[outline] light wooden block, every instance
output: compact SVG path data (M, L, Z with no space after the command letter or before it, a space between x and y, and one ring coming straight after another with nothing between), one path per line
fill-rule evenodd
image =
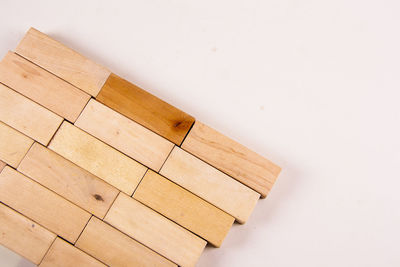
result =
M253 210L260 196L258 193L204 162L178 147L175 147L160 171L160 173L169 179L219 208L236 218L238 222L242 223L246 222Z
M0 83L0 120L19 131L44 145L47 145L61 123L63 119L59 116L20 94L5 86Z
M90 218L90 214L53 192L42 186L20 173L10 167L6 166L0 174L0 201L5 204L20 212L27 217L45 227L51 231L71 242L74 243Z
M110 74L110 71L83 56L71 49L33 28L31 28L24 37L16 49L16 53L24 57L45 69L70 83L91 95L96 96L104 84Z
M177 266L177 265L153 251L109 225L94 217L92 217L76 243L76 246L81 249L110 266Z
M75 121L83 109L91 96L70 84L32 63L18 55L9 51L0 63L0 82L47 108L60 116L70 121L75 122Z
M147 168L130 158L73 125L65 121L57 132L49 146L49 148L81 167L85 169L120 190L131 195L145 173Z
M118 190L92 174L76 165L49 149L37 143L35 143L22 161L17 170L75 204L98 217L103 218L109 209L119 192Z
M35 264L39 264L49 248L56 236L55 234L51 232L27 218L6 206L0 203L0 244L17 253Z
M193 123L194 118L180 110L133 84L121 78L114 74L111 74L99 94L96 99L100 102L110 107L120 113L142 125L174 143L180 145Z
M6 165L6 163L4 163L4 162L0 160L0 173Z
M174 144L144 127L107 107L92 98L76 122L75 125L92 135L152 169L158 171L168 156L174 145Z
M197 120L181 147L225 173L229 175L258 192L264 197L268 194L280 172L281 168L270 161L242 145L200 122Z
M207 202L181 187L158 174L149 170L134 193L133 197L142 203L156 211L203 238L215 246L219 247L230 229L234 221L233 217Z
M198 260L207 242L178 225L161 215L132 198L122 193L120 193L104 220L123 232L172 261L180 266L194 266Z
M56 266L69 267L83 266L94 267L106 267L106 265L92 257L65 241L59 238L57 238L51 246L49 250L39 266L42 267L52 267Z
M33 143L33 140L21 133L0 121L0 159L11 166L15 168L17 167ZM4 167L4 163L0 162L0 171Z

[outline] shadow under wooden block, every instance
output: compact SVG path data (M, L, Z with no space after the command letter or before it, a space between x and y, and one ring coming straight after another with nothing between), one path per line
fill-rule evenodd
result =
M0 244L17 253L23 257L36 264L39 264L56 237L56 235L38 224L1 203L0 204L0 227L1 231L0 240Z
M0 160L0 173L6 165L6 163L4 163L4 162Z
M177 265L163 257L126 235L104 222L103 222L95 217L92 217L76 243L76 246L89 254L110 266L168 266L172 267Z
M20 173L10 167L6 166L0 174L0 201L21 213L32 220L40 224L56 234L61 236L73 244L76 241L89 219L91 215L82 209L68 201L34 181Z

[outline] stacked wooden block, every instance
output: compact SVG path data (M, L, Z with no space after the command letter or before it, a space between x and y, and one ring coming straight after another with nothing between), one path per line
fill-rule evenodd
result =
M0 243L41 266L195 266L207 242L219 248L235 220L242 224L247 221L259 198L267 196L281 169L268 160L216 131L187 114L112 73L108 70L34 29L30 29L14 52L9 52L0 63Z

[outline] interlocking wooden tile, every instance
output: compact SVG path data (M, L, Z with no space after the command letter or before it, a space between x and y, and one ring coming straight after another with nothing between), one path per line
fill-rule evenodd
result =
M93 96L96 96L104 84L110 74L110 71L88 59L71 49L56 41L50 38L46 35L33 28L31 28L27 33L16 49L16 52L31 61L61 78L65 80Z
M90 96L84 92L59 78L16 54L9 51L0 63L0 82L22 94L47 108L62 117L70 121L74 122L89 100Z
M234 221L233 217L200 198L174 183L154 172L149 170L146 174L133 196L137 200L179 224L189 230L203 238L218 248L227 234Z
M257 192L238 182L230 177L204 162L178 147L175 147L160 171L160 173L169 179L202 198L236 218L238 222L242 223L246 222L253 210L260 196Z
M159 170L173 148L174 144L144 127L118 113L93 99L92 98L76 122L75 125L106 143L110 145L155 171Z
M90 218L90 214L46 188L20 173L10 167L6 166L0 174L0 201L5 204L20 212L27 217L66 239L71 242L75 242L81 232Z
M3 204L0 203L0 244L10 249L36 264L39 264L49 248L56 236L56 235L38 224L13 210Z
M49 149L37 143L35 143L22 161L18 168L19 171L34 180L84 209L100 218L103 218L118 194L118 190L92 174L76 165Z
M65 121L57 132L49 146L49 148L81 167L85 169L120 190L131 195L145 173L147 168L118 151L102 142L73 125Z
M131 238L93 216L76 243L76 246L81 249L110 266L161 266L178 266Z
M39 267L52 267L56 266L71 267L81 266L96 267L104 267L107 266L77 248L65 241L57 237L56 239L43 259Z
M0 160L1 160L13 167L16 168L30 148L33 143L33 140L21 133L0 121ZM0 170L5 166L0 162Z
M0 85L0 120L12 127L46 146L61 123L63 119L59 116L11 89L1 84Z
M123 232L150 248L174 262L180 266L194 266L201 254L207 242L178 225L154 211L132 198L122 193L120 193L104 220Z
M181 147L186 150L224 172L258 192L264 197L267 195L280 172L281 168L270 161L261 156L242 145L200 122L196 122Z

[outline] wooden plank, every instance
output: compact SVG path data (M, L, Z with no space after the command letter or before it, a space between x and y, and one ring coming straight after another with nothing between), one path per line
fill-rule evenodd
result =
M194 266L199 258L207 242L200 238L154 211L132 198L122 193L120 193L104 220L123 232L150 248L167 258L181 266Z
M93 96L96 96L104 84L110 74L110 71L90 60L64 45L35 29L31 28L24 37L16 49L17 53L45 69L84 91Z
M15 168L17 167L33 143L33 140L23 134L12 128L0 121L0 159L11 166ZM4 167L0 161L0 171Z
M76 243L76 246L81 249L110 266L178 266L131 238L109 225L94 217L92 217Z
M118 194L118 190L92 174L67 160L51 150L37 143L35 143L22 161L17 170L75 204L98 217L103 218Z
M80 113L84 108L90 97L89 95L70 84L16 54L9 51L0 63L0 82L47 108L60 116L70 121L75 122Z
M58 195L42 186L20 173L10 167L6 166L0 174L0 201L14 209L53 232L71 242L75 242L79 235L82 231L90 217L90 214Z
M137 200L189 230L203 238L216 247L220 247L234 221L233 217L181 187L158 174L149 170L144 177L133 196Z
M140 164L113 148L107 145L68 122L64 122L56 134L49 146L49 148L82 168L83 168L120 190L131 195L145 173L147 168Z
M97 97L98 101L110 107L120 113L162 136L174 143L180 145L194 121L194 118L160 99L135 85L121 78L114 74L111 74Z
M169 179L233 216L240 223L245 223L253 210L260 196L257 192L238 182L230 177L204 162L178 147L175 147L160 171L160 173Z
M51 267L55 266L72 267L80 266L101 267L107 266L99 261L92 257L65 241L59 238L57 238L51 246L48 252L41 262L40 267Z
M0 203L0 244L17 253L35 264L39 264L49 248L56 236L56 235L15 211Z
M59 116L7 87L1 84L0 85L0 120L35 140L46 146L61 123L63 119Z
M6 163L5 163L0 160L0 173L6 165Z
M242 145L200 122L197 120L181 147L208 163L258 192L264 197L268 194L280 172L281 168L270 161Z
M152 169L158 171L168 156L174 145L174 144L144 127L116 112L93 99L92 98L76 122L75 125L92 135Z

